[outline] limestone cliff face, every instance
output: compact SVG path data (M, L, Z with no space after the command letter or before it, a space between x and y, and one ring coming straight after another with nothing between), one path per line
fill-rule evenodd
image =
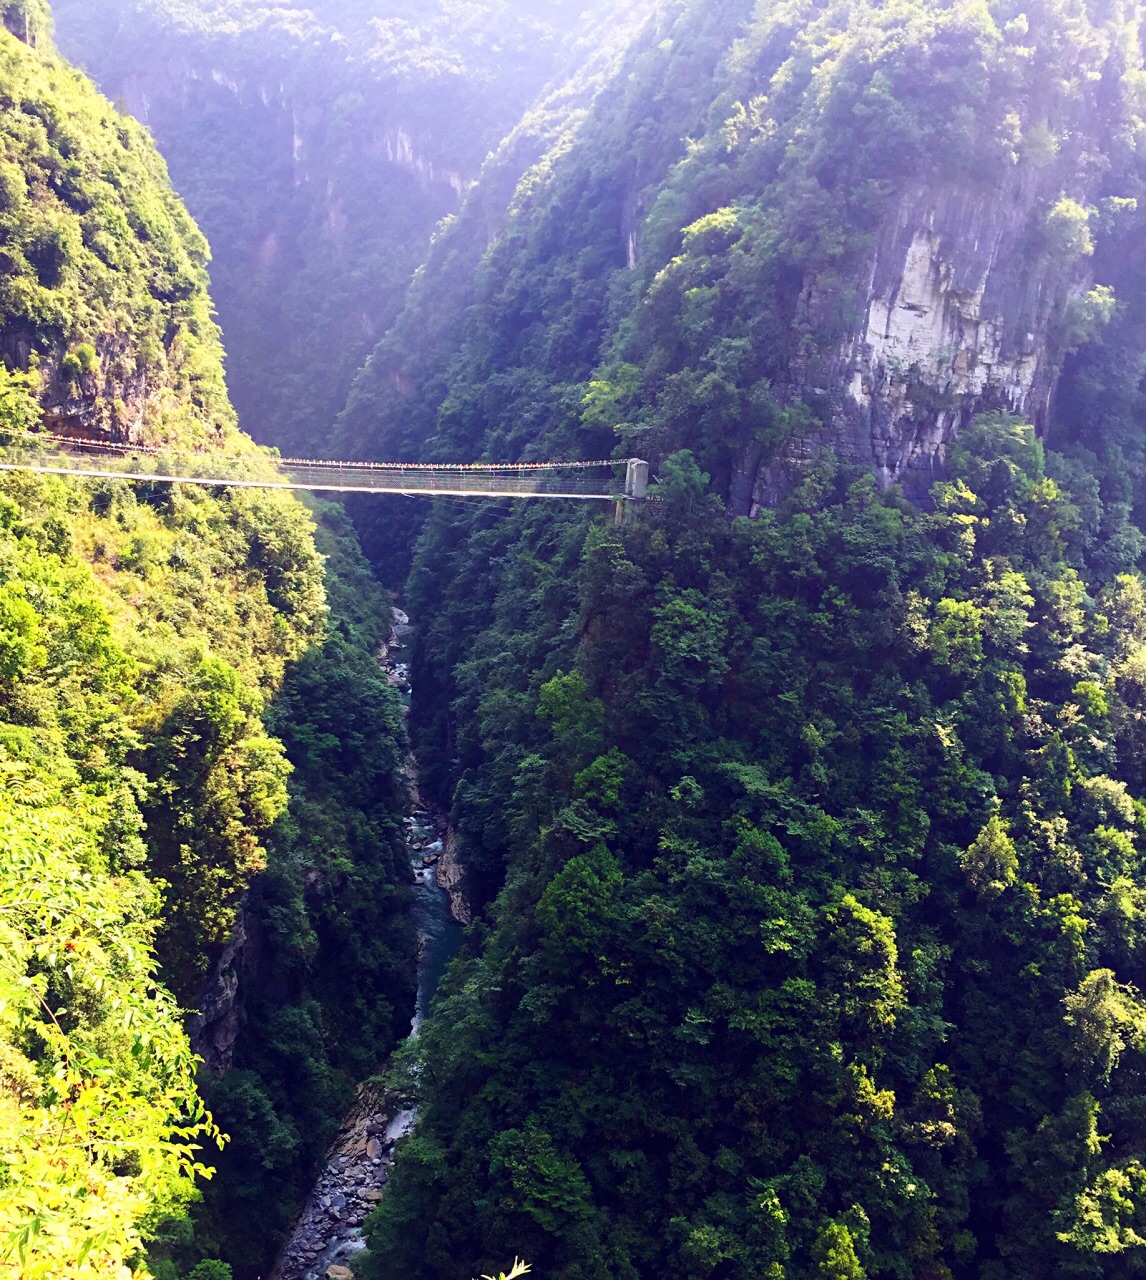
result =
M1019 175L996 191L913 187L898 200L876 236L852 323L829 355L793 361L792 388L821 409L822 430L801 448L829 446L849 460L872 466L882 487L901 482L909 494L921 496L942 473L946 449L960 427L979 411L1010 410L1044 429L1064 353L1060 332L1067 308L1092 286L1089 256L1081 252L1055 252L1044 231L1047 213L1061 190L1055 179ZM801 294L797 327L821 330L840 300L814 283ZM799 459L793 454L786 468L760 468L753 491L754 504L763 506L783 483L778 474Z
M25 369L34 363L39 375L39 399L44 415L44 428L55 433L135 441L143 438L149 407L158 413L158 405L152 403L162 390L162 370L147 366L130 340L116 334L98 334L93 345L97 359L90 370L71 377L62 367L67 351L66 344L35 343L27 328L0 325L0 359L15 368Z
M112 336L98 340L95 347L99 359L98 370L70 380L60 369L59 353L41 359L39 367L41 378L40 398L45 429L58 434L136 442L143 440L149 408L159 410L152 400L160 391L158 381L123 341Z

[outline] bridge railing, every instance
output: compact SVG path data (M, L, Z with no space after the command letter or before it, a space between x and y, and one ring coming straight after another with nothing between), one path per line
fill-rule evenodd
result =
M554 471L500 472L472 470L443 470L394 468L365 470L351 467L325 466L319 467L291 462L278 464L282 473L294 482L309 487L336 485L351 490L412 493L468 495L492 494L566 496L607 499L623 491L623 483L612 477L598 477Z
M181 453L132 445L48 435L27 435L20 437L0 436L0 470L27 469L56 474L256 487L291 488L319 491L468 496L542 497L608 501L643 497L647 465L636 460L557 463L471 464L371 463L289 458L273 459L264 454L227 455L215 452Z

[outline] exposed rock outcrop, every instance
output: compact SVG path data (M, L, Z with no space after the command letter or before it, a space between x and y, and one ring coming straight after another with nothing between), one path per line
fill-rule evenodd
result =
M465 868L458 858L456 834L452 828L448 828L443 841L443 849L435 867L438 885L449 894L451 915L459 924L466 925L472 921L472 912L466 896L464 883L465 875Z
M98 335L93 346L95 357L91 371L71 375L63 370L65 351L62 346L50 355L38 350L27 328L0 326L0 356L11 368L26 369L34 364L39 374L39 399L43 413L44 429L53 433L103 438L118 441L141 441L150 400L159 390L159 379L150 373L128 341L116 335Z
M922 495L942 472L946 449L961 425L980 412L997 408L1017 413L1043 430L1065 351L1060 335L1064 314L1091 286L1090 258L1084 253L1062 251L1048 242L1044 229L1047 213L1060 190L1060 175L1017 174L999 189L913 187L898 200L875 238L854 321L833 351L794 359L792 390L820 408L823 429L797 447L782 465L759 466L758 457L746 456L741 473L755 474L751 506L766 506L786 484L791 465L810 449L828 446L849 460L872 466L882 487L901 482L909 494ZM836 291L807 283L796 316L797 328L822 332L841 305Z
M235 1044L245 1021L241 979L250 962L251 936L249 914L240 907L231 939L207 974L198 1002L198 1009L187 1019L192 1051L203 1058L205 1067L216 1076L224 1076L231 1068Z
M146 371L124 354L99 349L102 344L96 344L101 364L100 373L86 374L72 382L61 375L56 367L48 362L41 362L41 404L45 429L58 434L105 439L118 442L138 442L143 439L146 414L152 389Z

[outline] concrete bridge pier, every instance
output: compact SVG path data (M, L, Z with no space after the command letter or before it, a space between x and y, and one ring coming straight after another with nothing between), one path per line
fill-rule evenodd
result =
M630 500L642 500L646 495L648 480L649 465L647 461L631 457L627 463L624 496L617 499L615 513L615 524L622 524L626 517L626 508Z

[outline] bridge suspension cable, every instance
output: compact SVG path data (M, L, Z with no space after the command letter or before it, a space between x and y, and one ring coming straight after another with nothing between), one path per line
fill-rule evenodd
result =
M0 470L29 470L40 473L178 484L304 490L341 493L358 492L423 496L540 498L619 502L644 498L648 465L639 459L555 462L480 463L345 462L325 459L268 458L264 455L232 456L216 453L175 454L147 446L41 433L11 434L36 450L29 456L13 456L11 449L0 460ZM606 469L611 473L605 477L587 474ZM616 472L624 467L623 480Z

